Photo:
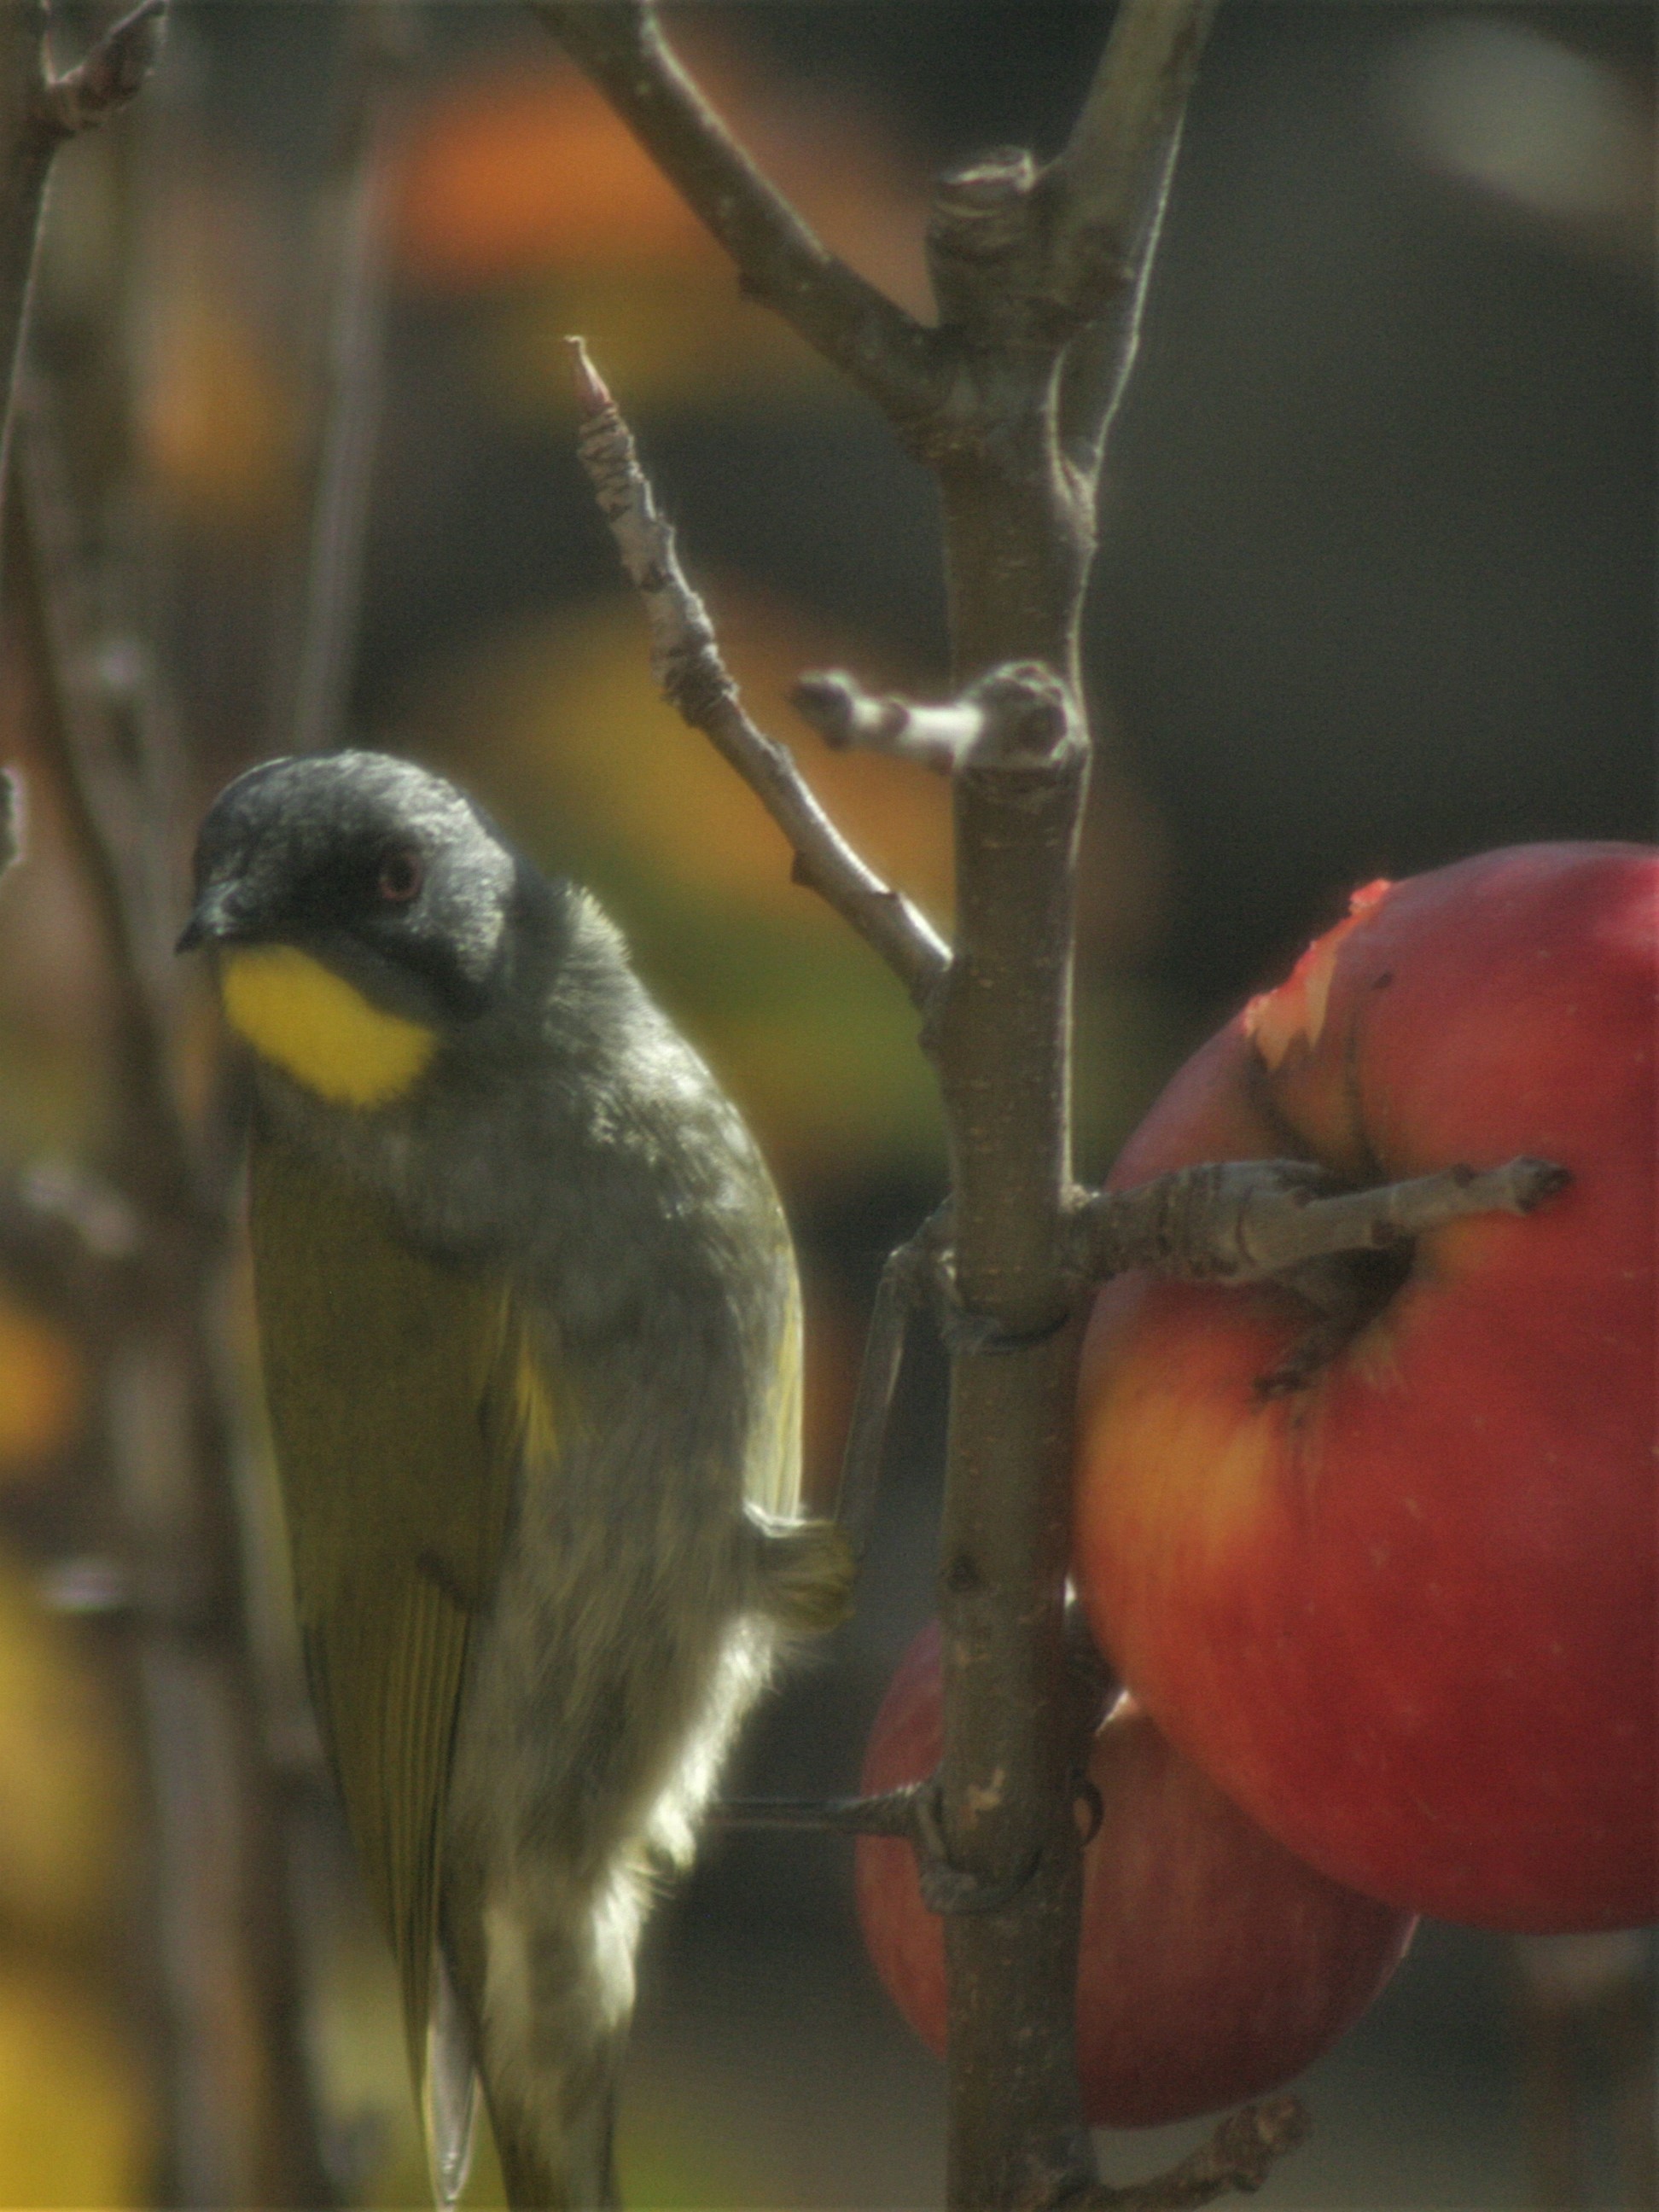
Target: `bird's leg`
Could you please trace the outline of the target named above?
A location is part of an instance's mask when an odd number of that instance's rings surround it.
[[[911,1316],[933,1297],[939,1279],[946,1231],[946,1213],[941,1208],[913,1238],[892,1252],[884,1267],[874,1301],[845,1448],[834,1519],[792,1520],[771,1516],[751,1505],[747,1513],[762,1608],[788,1632],[817,1632],[835,1626],[850,1608],[857,1568],[867,1543],[874,1512],[886,1433]]]
[[[884,1264],[872,1312],[845,1447],[835,1518],[856,1559],[861,1559],[872,1523],[886,1432],[911,1319],[931,1299],[948,1236],[948,1207],[941,1207]]]

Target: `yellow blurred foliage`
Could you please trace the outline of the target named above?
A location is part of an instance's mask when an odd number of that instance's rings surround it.
[[[0,1921],[48,1942],[73,1942],[94,1932],[114,1899],[130,1847],[131,1812],[126,1771],[114,1719],[100,1679],[68,1630],[45,1613],[25,1576],[14,1565],[0,1562]]]
[[[10,2207],[112,2207],[144,2203],[155,2154],[154,2123],[142,2067],[106,2011],[64,1976],[0,1960],[0,2203]]]
[[[77,1348],[67,1336],[0,1291],[0,1484],[27,1474],[64,1450],[75,1439],[82,1418],[85,1389],[84,1363]]]
[[[736,289],[726,258],[592,86],[550,53],[544,64],[498,64],[441,94],[409,134],[398,197],[396,249],[404,270],[419,283],[447,289],[485,286],[550,271],[669,270],[682,284],[717,285],[729,297]],[[676,30],[705,91],[760,165],[834,248],[912,312],[932,318],[922,247],[929,185],[925,168],[871,106],[769,76],[708,18]]]
[[[613,265],[618,261],[719,260],[718,248],[597,93],[571,69],[550,66],[532,70],[493,71],[446,94],[410,137],[400,184],[397,229],[400,261],[413,276],[436,283],[489,282],[526,267]]]
[[[288,492],[295,433],[290,398],[256,332],[210,290],[185,277],[167,293],[155,330],[139,426],[143,451],[164,496],[195,520],[254,523],[264,521]]]

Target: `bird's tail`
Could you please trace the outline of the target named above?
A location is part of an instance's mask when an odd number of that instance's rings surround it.
[[[431,2008],[421,2088],[422,2113],[434,2201],[442,2212],[451,2212],[465,2185],[472,2162],[477,2118],[477,2089],[471,2024],[467,2020],[441,1948],[434,1955]]]
[[[602,2086],[586,2086],[576,2098],[564,2100],[556,2126],[550,2128],[545,2107],[533,2111],[522,2106],[499,2113],[492,2099],[491,2108],[507,2203],[514,2212],[530,2212],[530,2208],[551,2208],[551,2212],[610,2212],[620,2203],[614,2163],[614,2133],[617,2086],[615,2070]]]
[[[612,2146],[617,2094],[634,1998],[634,1955],[647,1903],[645,1881],[633,1868],[616,1869],[596,1887],[540,1877],[485,1901],[483,1978],[477,2048],[487,2104],[512,2212],[593,2212],[618,2203]]]

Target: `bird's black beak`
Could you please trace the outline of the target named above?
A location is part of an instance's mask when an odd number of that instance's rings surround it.
[[[234,908],[231,900],[222,884],[209,884],[199,895],[193,909],[175,945],[175,953],[181,954],[194,951],[205,944],[242,933],[242,918]]]

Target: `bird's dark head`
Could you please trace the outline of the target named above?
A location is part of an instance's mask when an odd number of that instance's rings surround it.
[[[478,809],[450,783],[410,763],[378,753],[349,751],[273,760],[246,773],[220,794],[204,821],[197,845],[195,904],[178,949],[211,948],[228,1018],[262,1056],[323,1098],[355,1106],[382,1105],[410,1088],[443,1039],[487,1011],[503,964],[516,907],[530,891],[531,875]]]

